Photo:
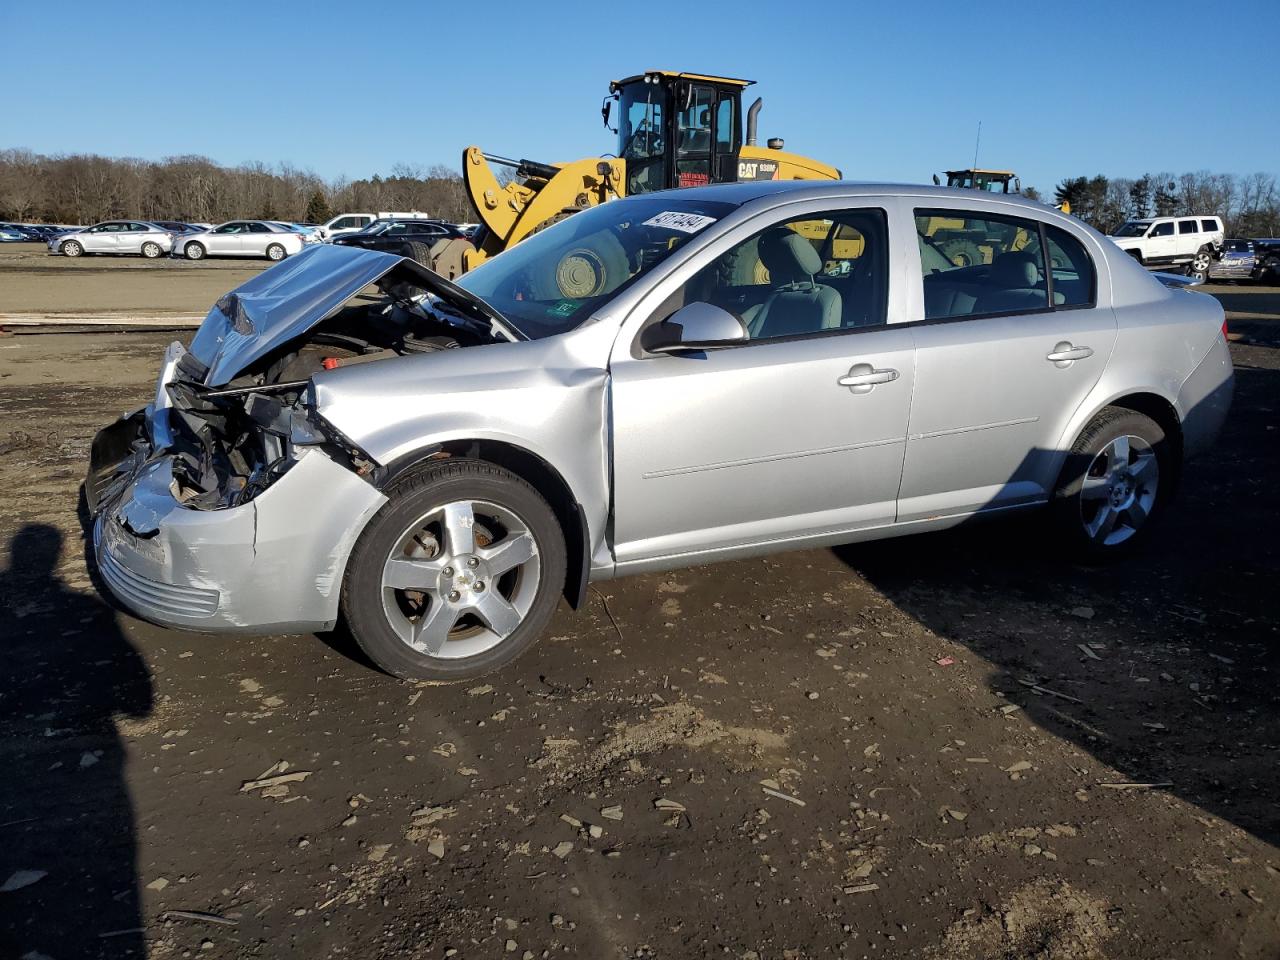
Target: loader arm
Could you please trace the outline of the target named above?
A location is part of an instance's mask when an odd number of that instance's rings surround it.
[[[550,165],[526,161],[501,161],[512,166],[523,180],[500,184],[487,157],[479,147],[471,146],[463,154],[464,183],[477,220],[485,227],[485,235],[478,249],[468,252],[466,265],[468,269],[512,246],[549,221],[568,211],[583,209],[625,194],[625,162],[615,158],[587,158],[569,163]]]

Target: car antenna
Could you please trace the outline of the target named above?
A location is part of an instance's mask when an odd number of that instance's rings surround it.
[[[973,166],[975,172],[978,168],[978,159],[982,122],[980,119],[977,126],[977,134],[975,142],[975,152]]]

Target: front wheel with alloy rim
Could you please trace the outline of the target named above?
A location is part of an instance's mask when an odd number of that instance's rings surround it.
[[[190,260],[200,260],[205,257],[206,251],[203,245],[197,242],[193,242],[185,245],[183,252],[185,257]]]
[[[1052,507],[1056,524],[1068,544],[1087,559],[1102,559],[1128,552],[1144,539],[1170,493],[1175,472],[1164,430],[1146,415],[1118,407],[1107,407],[1088,424],[1068,455]]]
[[[153,242],[148,242],[143,244],[141,251],[142,255],[146,258],[153,259],[160,257],[163,251],[157,243]]]
[[[61,251],[65,256],[72,257],[78,257],[82,255],[83,251],[82,245],[76,241],[68,241],[61,245]]]
[[[1209,278],[1209,272],[1212,260],[1212,253],[1210,248],[1206,247],[1199,250],[1188,267],[1188,275],[1193,278],[1202,282],[1207,282]]]
[[[342,605],[347,624],[360,647],[378,667],[400,678],[444,681],[471,679],[506,665],[534,644],[553,614],[565,584],[566,564],[564,538],[552,509],[533,487],[508,470],[480,460],[454,458],[432,461],[398,479],[387,492],[389,501],[370,522],[352,552],[343,586]]]

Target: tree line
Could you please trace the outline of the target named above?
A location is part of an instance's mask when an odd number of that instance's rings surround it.
[[[176,156],[156,161],[85,154],[47,156],[20,149],[0,150],[0,220],[84,224],[120,218],[221,222],[238,217],[320,223],[343,211],[418,211],[460,223],[473,216],[460,175],[446,166],[417,167],[398,163],[387,177],[329,181],[284,163],[271,167],[258,162],[229,168],[202,156]],[[1146,174],[1139,178],[1073,177],[1064,179],[1053,191],[1056,202],[1070,202],[1072,214],[1108,234],[1129,219],[1157,215],[1215,214],[1223,217],[1229,236],[1280,236],[1280,187],[1275,174],[1257,173],[1243,176],[1204,172]],[[1040,193],[1031,187],[1025,193],[1038,198]]]
[[[271,167],[257,162],[229,168],[202,156],[175,156],[156,161],[85,154],[47,156],[20,149],[0,150],[0,221],[86,224],[119,218],[160,219],[217,223],[237,218],[322,222],[343,211],[419,211],[453,221],[470,220],[472,211],[460,176],[446,166],[417,167],[399,163],[386,178],[376,175],[362,180],[327,180],[284,163]]]
[[[1276,175],[1261,172],[1242,176],[1201,171],[1177,175],[1168,173],[1146,174],[1139,178],[1111,178],[1101,175],[1066,178],[1055,187],[1054,198],[1057,203],[1070,202],[1071,213],[1105,233],[1111,233],[1127,220],[1154,216],[1221,215],[1228,236],[1251,237],[1280,237],[1280,192]]]

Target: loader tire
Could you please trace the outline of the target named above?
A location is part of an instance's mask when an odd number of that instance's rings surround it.
[[[957,238],[945,242],[940,245],[940,250],[947,259],[957,267],[963,267],[979,265],[985,262],[981,251],[977,244],[970,240]]]
[[[417,241],[406,241],[401,248],[401,255],[418,263],[428,269],[432,269],[433,258],[431,254],[431,245]]]

